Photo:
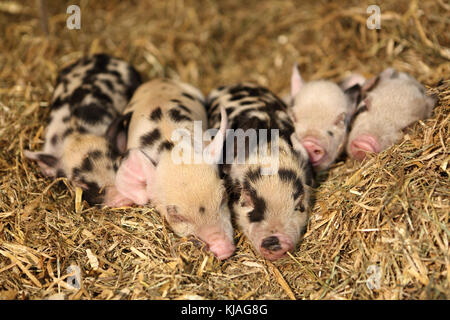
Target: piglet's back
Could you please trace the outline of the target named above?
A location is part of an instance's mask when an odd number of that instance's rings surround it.
[[[52,114],[56,112],[66,105],[69,107],[72,122],[75,120],[76,127],[80,128],[84,131],[98,135],[103,135],[114,117],[118,116],[126,106],[133,93],[141,82],[139,73],[127,62],[104,54],[98,54],[91,57],[86,57],[63,69],[58,76],[56,87],[53,95],[51,108]]]
[[[158,140],[170,141],[174,130],[185,127],[191,130],[192,125],[192,121],[202,121],[202,125],[205,126],[207,121],[205,109],[203,105],[203,95],[199,90],[190,85],[176,80],[166,79],[156,79],[143,84],[137,89],[130,102],[124,111],[124,114],[132,113],[128,131],[128,149],[137,148],[150,149]]]
[[[422,119],[430,116],[432,111],[432,107],[430,107],[423,87],[417,85],[415,81],[399,78],[394,79],[388,79],[383,81],[370,92],[366,95],[372,100],[370,106],[377,115],[381,117],[386,117],[398,122],[400,127],[406,126],[418,119]]]

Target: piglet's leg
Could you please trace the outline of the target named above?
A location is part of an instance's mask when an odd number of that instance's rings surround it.
[[[155,172],[155,167],[151,161],[138,149],[132,149],[129,153],[128,157],[123,161],[116,175],[115,185],[120,194],[125,197],[132,200],[135,203],[139,205],[144,205],[151,199],[153,191],[152,184],[154,184]]]

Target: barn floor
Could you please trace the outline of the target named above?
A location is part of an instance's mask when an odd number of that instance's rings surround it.
[[[449,215],[450,211],[450,120],[450,5],[442,1],[382,1],[381,30],[371,30],[366,27],[366,8],[374,1],[349,1],[344,5],[326,1],[239,1],[213,1],[177,0],[137,2],[111,1],[78,1],[81,11],[81,30],[69,30],[66,26],[68,4],[47,0],[50,36],[44,36],[35,2],[3,1],[0,5],[0,215],[0,299],[392,299],[450,299]],[[409,72],[440,98],[432,118],[420,121],[408,129],[403,141],[388,150],[361,163],[346,160],[336,163],[329,172],[320,176],[321,183],[315,193],[316,200],[306,234],[296,251],[284,259],[271,263],[257,255],[243,235],[236,231],[237,252],[222,263],[187,239],[176,237],[156,212],[150,208],[102,209],[75,205],[75,197],[62,180],[54,181],[43,177],[35,164],[24,160],[23,149],[40,150],[51,97],[58,70],[84,55],[105,52],[131,61],[146,80],[158,76],[176,77],[198,86],[205,94],[214,87],[243,80],[255,81],[281,95],[288,90],[292,64],[297,61],[305,80],[327,78],[339,81],[353,70],[371,76],[390,66]],[[69,265],[81,270],[81,289],[71,287]]]

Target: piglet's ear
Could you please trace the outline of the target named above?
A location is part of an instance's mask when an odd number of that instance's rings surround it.
[[[156,167],[154,163],[139,149],[132,149],[122,163],[119,168],[116,176],[115,185],[119,193],[123,196],[131,200],[138,205],[145,205],[153,196],[155,187]]]
[[[130,112],[126,114],[121,116],[120,116],[113,121],[108,128],[106,134],[106,138],[110,143],[113,147],[116,152],[120,154],[124,154],[127,148],[127,144],[128,128],[132,113]]]
[[[366,81],[365,77],[358,73],[352,73],[352,74],[343,80],[339,85],[341,88],[341,89],[345,91],[350,88],[358,84],[358,85],[362,86],[365,82]]]
[[[55,156],[41,152],[33,152],[28,150],[24,150],[24,156],[29,159],[37,162],[41,170],[44,175],[52,177],[56,177],[58,169],[59,163],[59,161]]]
[[[376,86],[380,79],[380,76],[376,76],[374,77],[369,79],[365,81],[361,88],[361,91],[364,93],[371,90]]]
[[[302,78],[298,69],[298,65],[299,64],[295,63],[292,70],[291,83],[291,98],[293,99],[299,92],[304,83],[303,79]]]
[[[364,93],[371,90],[378,84],[380,80],[384,80],[398,77],[398,73],[395,69],[391,68],[386,69],[376,76],[364,82],[361,89],[363,93]]]
[[[361,98],[361,88],[360,84],[356,84],[352,86],[346,89],[345,89],[344,93],[347,97],[349,102],[348,106],[348,110],[350,114],[354,112],[356,108],[356,107],[359,103]]]
[[[384,70],[379,74],[380,79],[384,79],[397,78],[399,75],[398,71],[393,68],[388,68]]]
[[[219,163],[221,159],[222,155],[223,147],[226,135],[226,131],[228,128],[228,119],[226,111],[224,106],[221,106],[220,113],[221,111],[221,121],[219,129],[216,135],[208,146],[206,147],[203,155],[206,162],[209,163]]]
[[[365,98],[363,101],[362,105],[364,105],[368,112],[369,111],[370,111],[372,107],[372,102],[371,98],[367,97],[369,98]]]

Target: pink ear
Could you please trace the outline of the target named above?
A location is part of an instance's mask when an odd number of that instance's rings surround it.
[[[116,175],[115,185],[120,194],[125,197],[132,200],[135,203],[139,205],[144,205],[153,197],[153,193],[155,180],[155,166],[147,156],[139,149],[132,149],[129,153],[128,157],[123,161]]]
[[[221,121],[219,130],[214,138],[211,142],[205,149],[204,154],[204,158],[207,163],[219,163],[222,154],[223,146],[225,139],[226,135],[226,131],[228,127],[228,120],[226,111],[224,106],[221,106]]]
[[[379,75],[381,79],[387,79],[392,78],[398,76],[398,72],[393,68],[388,68],[384,70]]]
[[[366,98],[363,100],[366,107],[368,111],[371,110],[372,106],[372,104],[371,99],[367,98]]]
[[[373,77],[365,81],[361,88],[362,93],[363,92],[366,92],[372,90],[377,84],[380,79],[380,75]]]
[[[291,79],[291,98],[294,98],[299,92],[304,83],[302,78],[299,72],[297,63],[295,63],[293,67]]]
[[[126,151],[127,147],[127,137],[126,132],[121,132],[117,135],[116,140],[117,148],[119,152],[119,153],[123,154]]]
[[[352,73],[351,75],[344,79],[340,85],[341,89],[345,91],[345,90],[350,88],[357,84],[358,84],[361,86],[363,86],[366,80],[365,77],[358,73]]]

